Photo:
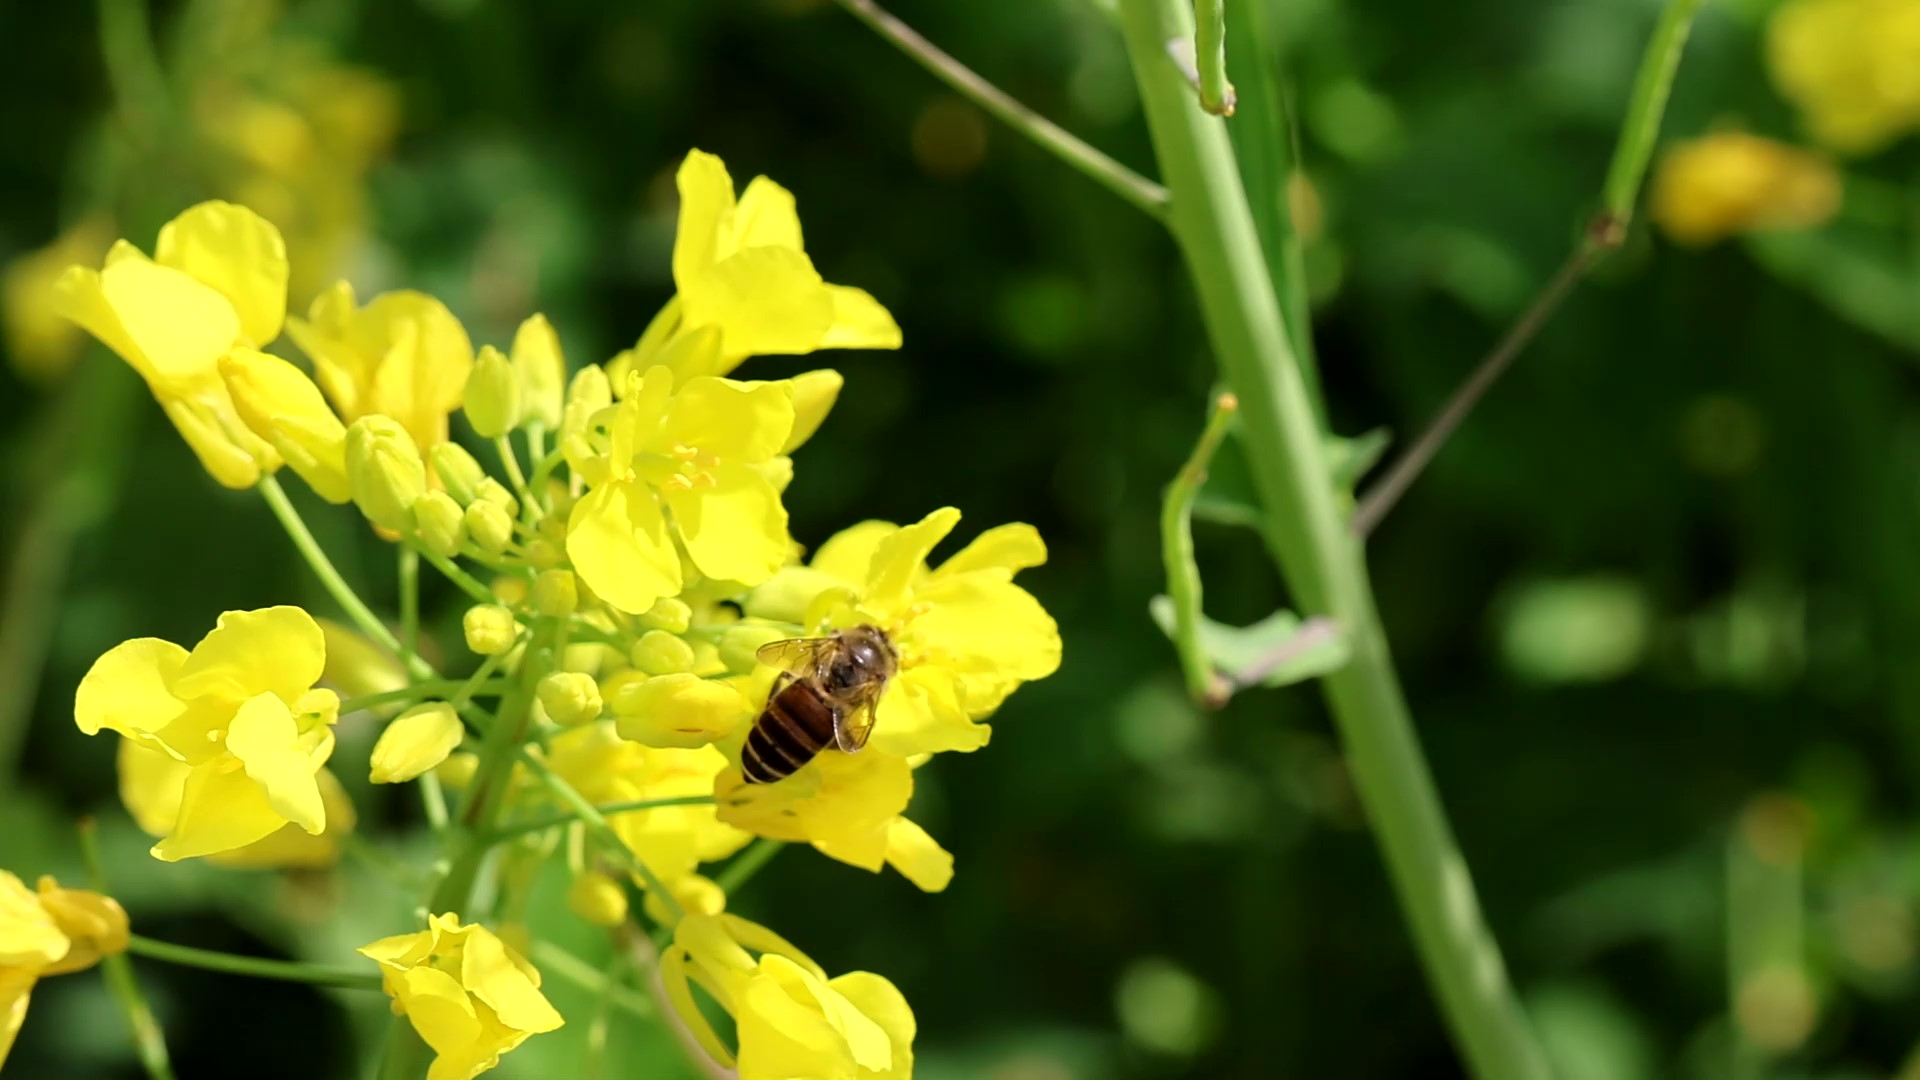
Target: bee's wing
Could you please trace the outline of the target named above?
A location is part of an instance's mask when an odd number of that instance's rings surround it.
[[[836,745],[843,753],[856,753],[866,745],[873,729],[878,702],[885,688],[885,682],[876,682],[862,688],[857,698],[835,712],[834,733]]]
[[[759,662],[802,676],[810,674],[824,663],[828,651],[835,646],[836,639],[831,637],[796,638],[774,641],[762,646],[756,655]]]

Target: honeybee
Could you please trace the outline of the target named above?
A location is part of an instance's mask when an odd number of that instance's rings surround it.
[[[829,747],[851,754],[863,748],[871,734],[876,706],[899,664],[898,652],[883,629],[861,624],[824,637],[787,639],[769,643],[757,651],[760,662],[782,669],[767,702],[743,746],[741,762],[744,778],[751,783],[772,783],[788,777]]]

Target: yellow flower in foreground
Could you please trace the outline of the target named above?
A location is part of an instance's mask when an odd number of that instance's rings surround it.
[[[43,248],[17,256],[0,274],[0,325],[10,363],[18,373],[29,380],[48,381],[65,372],[77,355],[82,339],[79,329],[55,309],[54,287],[66,268],[93,258],[113,240],[111,223],[95,216],[76,223]]]
[[[323,635],[313,618],[297,607],[278,607],[246,612],[228,612],[191,652],[159,638],[126,641],[98,659],[81,682],[75,700],[75,723],[88,735],[107,729],[187,767],[176,813],[151,852],[166,861],[230,851],[261,841],[290,823],[317,837],[328,825],[319,775],[333,749],[339,699],[331,691],[313,688],[324,667]]]
[[[703,375],[676,387],[676,379],[665,367],[657,367],[630,375],[626,399],[599,412],[586,437],[569,440],[572,446],[588,445],[592,455],[570,452],[570,463],[583,474],[592,490],[573,507],[567,526],[566,549],[576,571],[595,594],[624,611],[637,614],[681,590],[684,575],[663,508],[672,512],[673,529],[697,570],[708,578],[756,584],[772,576],[788,556],[787,513],[764,467],[781,453],[794,425],[792,388],[784,382],[750,385]]]
[[[810,844],[829,857],[874,872],[889,864],[925,892],[944,891],[953,876],[953,859],[925,830],[903,816],[913,794],[912,767],[906,759],[870,747],[859,753],[824,752],[792,776],[773,784],[746,784],[737,765],[720,774],[713,787],[720,821],[763,837]]]
[[[725,756],[713,747],[657,749],[619,738],[611,722],[601,721],[564,731],[552,740],[549,766],[591,802],[600,805],[629,801],[705,795],[713,791],[715,776],[728,766]],[[694,872],[701,863],[723,859],[747,845],[752,836],[720,821],[713,805],[689,805],[658,808],[611,815],[608,821],[628,847],[669,886]]]
[[[1848,154],[1870,152],[1920,127],[1920,0],[1797,0],[1777,8],[1769,25],[1767,54],[1773,77],[1784,95],[1800,108],[1813,135],[1824,143]]]
[[[317,836],[290,822],[265,837],[241,847],[206,856],[210,863],[237,869],[324,869],[340,862],[342,838],[354,830],[358,818],[345,788],[329,769],[322,768],[316,775],[325,817],[325,828]],[[119,796],[138,827],[154,837],[164,839],[172,831],[193,768],[159,750],[150,749],[133,740],[122,739],[117,756]]]
[[[756,176],[736,202],[732,179],[719,157],[693,149],[676,174],[681,203],[672,265],[677,293],[636,346],[609,365],[617,386],[629,368],[641,371],[664,360],[659,354],[681,338],[711,327],[718,334],[719,348],[695,364],[673,364],[679,377],[727,374],[747,356],[768,354],[799,355],[827,348],[897,349],[901,343],[901,332],[888,311],[864,290],[825,283],[805,253],[793,195],[769,178]]]
[[[128,918],[114,899],[91,891],[60,888],[51,877],[40,877],[37,891],[31,891],[12,873],[0,870],[0,1067],[4,1064],[25,1017],[32,988],[40,977],[77,971],[93,966],[101,957],[125,951],[129,937]]]
[[[114,243],[99,271],[71,266],[54,286],[56,310],[110,347],[141,375],[168,416],[213,477],[226,487],[247,488],[280,465],[278,454],[244,425],[218,370],[219,359],[236,346],[262,347],[279,335],[285,313],[288,264],[281,236],[272,225],[244,207],[209,201],[186,210],[161,230],[152,260],[124,240]]]
[[[496,1066],[501,1056],[524,1042],[529,1035],[557,1030],[565,1022],[541,993],[539,972],[491,931],[479,925],[462,926],[457,914],[434,914],[426,931],[384,938],[357,950],[380,964],[385,990],[393,999],[394,1012],[407,1016],[416,1031],[437,1056],[428,1071],[428,1080],[467,1080]]]
[[[1774,141],[1737,132],[1722,132],[1677,144],[1665,152],[1656,171],[1650,201],[1653,220],[1674,242],[1700,247],[1745,231],[1817,226],[1837,212],[1841,194],[1840,179],[1831,166],[1817,156]]]
[[[249,348],[236,348],[220,359],[219,370],[244,424],[257,436],[270,444],[286,463],[322,498],[338,505],[349,500],[345,458],[346,428],[326,403],[317,387],[303,371],[283,359]]]
[[[372,414],[386,415],[402,425],[423,454],[448,438],[448,416],[460,407],[475,353],[464,327],[439,300],[418,291],[402,290],[380,294],[364,307],[357,307],[352,287],[342,280],[323,292],[313,301],[306,319],[288,318],[287,332],[313,362],[318,383],[347,424]]]
[[[873,973],[855,972],[830,979],[814,961],[768,929],[733,915],[689,915],[676,926],[674,943],[663,952],[660,976],[676,1013],[715,1060],[737,1069],[740,1080],[910,1080],[916,1022],[908,1003],[890,981]],[[739,1051],[731,1052],[710,1026],[692,994],[695,982],[734,1018]]]

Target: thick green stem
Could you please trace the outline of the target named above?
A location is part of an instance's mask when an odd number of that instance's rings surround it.
[[[1239,405],[1232,393],[1219,395],[1202,433],[1189,458],[1167,490],[1162,508],[1161,539],[1169,594],[1174,610],[1174,640],[1189,694],[1193,701],[1215,707],[1223,703],[1227,694],[1201,639],[1202,609],[1202,583],[1195,558],[1191,530],[1192,507],[1213,456],[1225,436]]]
[[[1352,660],[1324,679],[1324,690],[1342,736],[1352,777],[1376,834],[1423,963],[1452,1030],[1477,1076],[1496,1080],[1547,1076],[1547,1067],[1512,990],[1413,729],[1373,601],[1360,545],[1342,521],[1314,412],[1289,343],[1223,121],[1202,112],[1165,47],[1193,30],[1187,0],[1121,0],[1124,31],[1160,164],[1172,195],[1170,225],[1187,258],[1218,359],[1241,404],[1241,432],[1263,505],[1266,539],[1303,612],[1331,616],[1349,635]]]

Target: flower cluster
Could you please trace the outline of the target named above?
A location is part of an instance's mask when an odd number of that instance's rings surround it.
[[[1773,77],[1783,94],[1801,110],[1807,127],[1817,140],[1846,154],[1871,152],[1920,127],[1920,10],[1920,0],[1795,0],[1775,10],[1768,31],[1768,58]]]
[[[853,524],[803,559],[783,505],[798,450],[822,426],[843,384],[831,369],[760,382],[731,378],[749,356],[900,346],[899,327],[870,294],[824,281],[804,249],[792,195],[762,176],[739,194],[720,159],[694,151],[679,169],[680,221],[672,258],[676,292],[629,350],[569,373],[558,329],[531,314],[505,348],[474,344],[450,308],[420,292],[390,291],[361,304],[345,281],[320,291],[304,318],[286,316],[289,266],[281,233],[250,209],[218,201],[190,208],[163,229],[151,258],[122,240],[99,268],[72,267],[59,282],[60,309],[134,366],[216,482],[262,490],[356,624],[357,634],[289,607],[229,613],[191,650],[156,638],[125,642],[96,661],[75,699],[80,730],[119,734],[122,799],[163,860],[205,857],[236,865],[324,865],[337,856],[354,810],[329,766],[338,726],[380,724],[365,774],[372,784],[416,782],[447,846],[421,902],[427,925],[362,948],[433,1060],[432,1079],[474,1077],[527,1037],[562,1025],[526,956],[531,931],[518,920],[539,870],[564,835],[571,909],[624,944],[643,940],[641,916],[673,930],[659,963],[669,1019],[743,1077],[910,1077],[914,1019],[897,989],[867,972],[833,978],[771,931],[724,913],[727,895],[706,868],[759,841],[742,868],[791,841],[872,872],[890,865],[923,890],[946,888],[954,859],[907,815],[917,771],[938,753],[985,747],[991,715],[1017,687],[1054,672],[1062,650],[1055,622],[1014,577],[1047,558],[1037,531],[1019,523],[988,529],[942,560],[933,556],[961,516],[941,507],[914,524]],[[285,466],[325,501],[353,505],[408,566],[424,559],[470,598],[460,623],[471,674],[444,678],[409,624],[399,636],[364,608],[300,525],[275,476]],[[870,742],[824,740],[775,782],[748,782],[742,751],[775,693],[798,682],[839,725],[871,720]],[[886,667],[871,674],[865,703],[828,697],[825,670],[774,662],[787,639],[829,640],[855,628],[885,638]],[[692,986],[735,1018],[731,1047],[709,1027]],[[283,329],[312,370],[271,352]],[[491,896],[497,931],[473,921],[477,895]]]

